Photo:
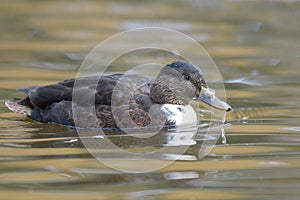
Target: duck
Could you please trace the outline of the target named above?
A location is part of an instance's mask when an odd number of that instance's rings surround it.
[[[144,127],[150,124],[158,124],[162,126],[170,126],[179,125],[189,120],[190,112],[194,112],[190,105],[190,101],[201,101],[217,110],[228,112],[232,109],[230,105],[216,97],[212,89],[209,89],[203,75],[197,66],[189,62],[183,61],[175,61],[164,66],[155,78],[145,76],[137,74],[113,74],[100,76],[79,77],[62,81],[54,84],[43,86],[34,86],[18,89],[18,91],[25,93],[26,97],[22,99],[16,98],[5,102],[6,107],[12,111],[26,116],[38,122],[57,124],[67,126],[89,128],[99,128],[114,129],[132,124],[137,127]]]

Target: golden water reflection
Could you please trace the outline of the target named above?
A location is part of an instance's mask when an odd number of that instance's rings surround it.
[[[299,170],[300,164],[300,130],[299,125],[300,111],[298,103],[300,98],[299,65],[299,2],[295,1],[282,2],[278,1],[175,1],[169,2],[163,1],[65,1],[3,0],[0,9],[0,71],[0,195],[2,199],[149,199],[293,199],[299,198],[300,176]],[[140,28],[147,26],[155,26],[174,29],[190,36],[203,45],[219,67],[226,87],[227,100],[235,110],[227,115],[227,125],[225,131],[227,135],[227,144],[223,145],[220,140],[204,160],[198,157],[200,142],[186,151],[185,157],[158,171],[136,174],[116,171],[93,158],[79,141],[75,130],[57,125],[41,124],[9,111],[4,105],[5,100],[24,96],[15,89],[28,86],[49,84],[75,76],[82,60],[98,43],[114,34],[133,28]],[[115,160],[128,168],[138,165],[149,165],[153,162],[125,160]],[[142,151],[149,147],[133,147],[126,147],[129,152]],[[156,163],[166,163],[165,159],[156,159]],[[108,52],[113,52],[117,46],[108,48]],[[145,61],[153,55],[138,58]],[[116,70],[123,71],[121,64]],[[125,42],[119,45],[132,45]]]

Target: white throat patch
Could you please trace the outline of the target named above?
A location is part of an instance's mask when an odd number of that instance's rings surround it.
[[[198,125],[197,115],[194,109],[189,105],[185,106],[181,105],[168,104],[164,104],[161,108],[161,109],[165,114],[166,112],[167,119],[169,122],[173,122],[176,126],[176,130],[168,133],[167,141],[166,146],[190,145],[196,144],[196,141],[193,140],[194,135],[197,133],[198,128],[197,123]]]
[[[189,105],[184,106],[184,105],[165,104],[163,104],[161,108],[161,109],[165,114],[166,112],[167,119],[168,121],[173,122],[174,122],[176,126],[181,125],[192,124],[197,123],[197,115],[194,109]]]

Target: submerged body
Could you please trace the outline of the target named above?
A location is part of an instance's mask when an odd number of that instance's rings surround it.
[[[144,127],[153,124],[162,126],[177,125],[188,122],[190,116],[194,116],[188,104],[191,100],[201,100],[208,104],[223,110],[227,111],[231,109],[229,105],[216,99],[214,96],[207,95],[202,91],[207,90],[207,86],[202,75],[194,65],[186,62],[175,62],[164,67],[156,79],[138,75],[131,74],[131,75],[116,74],[99,77],[86,77],[66,80],[52,85],[36,87],[31,87],[19,89],[28,96],[23,99],[16,99],[6,102],[6,106],[11,110],[18,113],[24,114],[33,119],[40,122],[48,122],[71,126],[102,128],[111,128],[126,127],[133,124],[137,127]],[[74,98],[74,94],[78,97],[81,98]],[[215,106],[213,101],[218,103]]]

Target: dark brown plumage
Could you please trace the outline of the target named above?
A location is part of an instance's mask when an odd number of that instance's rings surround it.
[[[153,121],[158,120],[153,124],[166,125],[172,125],[174,122],[166,120],[165,124],[160,124],[162,119],[167,119],[164,112],[159,109],[152,120],[149,115],[149,111],[153,104],[158,105],[169,104],[184,105],[188,104],[191,100],[196,98],[200,100],[201,88],[208,88],[202,75],[194,65],[186,62],[175,62],[164,67],[155,80],[148,77],[132,74],[130,75],[116,74],[99,77],[86,77],[67,80],[51,85],[18,89],[28,95],[24,100],[16,99],[6,102],[6,106],[11,110],[18,113],[24,114],[33,119],[40,122],[48,122],[71,126],[75,126],[74,120],[77,126],[81,127],[106,128],[116,128],[128,124],[131,120],[135,123],[136,127],[141,127],[149,125]],[[96,119],[92,113],[94,108],[96,112]],[[74,98],[74,93],[81,98]],[[112,106],[118,112],[113,112]],[[76,113],[74,113],[74,108],[76,108]]]

